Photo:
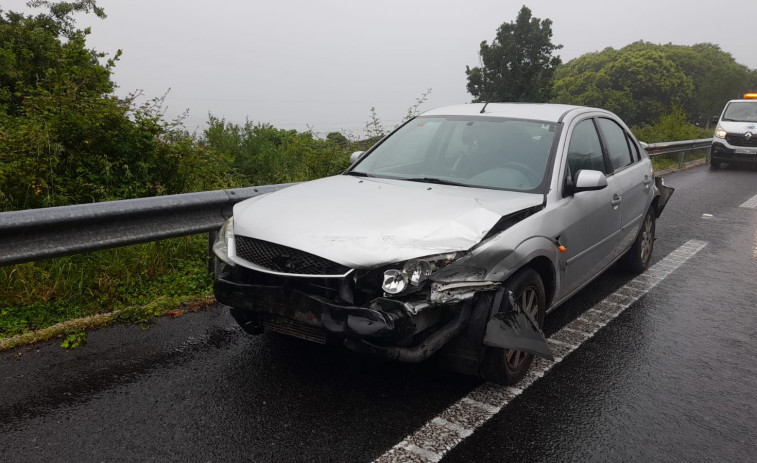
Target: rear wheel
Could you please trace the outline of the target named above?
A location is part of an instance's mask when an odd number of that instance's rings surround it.
[[[496,384],[509,385],[517,383],[525,375],[533,360],[533,354],[528,354],[524,352],[494,347],[485,347],[484,353],[479,371],[481,377]],[[530,268],[526,268],[519,271],[506,281],[504,288],[505,292],[512,291],[515,300],[525,312],[529,313],[541,326],[544,320],[546,311],[546,299],[544,286],[540,276],[536,271]],[[493,307],[493,313],[506,308],[507,298],[502,298],[501,307]]]
[[[649,264],[653,248],[655,237],[655,221],[654,204],[649,210],[645,217],[638,235],[631,248],[625,257],[625,266],[627,270],[635,274],[639,274],[645,271]]]

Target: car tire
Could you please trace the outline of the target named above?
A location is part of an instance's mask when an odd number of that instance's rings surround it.
[[[485,346],[481,363],[479,367],[479,376],[486,380],[503,385],[511,385],[517,383],[527,372],[535,355],[506,349]],[[516,301],[520,301],[522,307],[530,313],[541,327],[544,321],[546,310],[546,298],[544,285],[541,278],[537,272],[530,268],[524,268],[517,272],[504,283],[504,291],[512,291]],[[497,313],[501,307],[492,307],[492,314]],[[502,298],[501,306],[507,304],[506,299]],[[497,298],[492,298],[494,302]]]
[[[710,163],[710,169],[712,170],[716,170],[720,169],[721,165],[720,161],[711,160]]]
[[[648,268],[652,253],[655,239],[655,214],[653,205],[648,211],[643,221],[638,234],[631,248],[626,255],[624,259],[625,268],[630,272],[634,274],[641,274]]]

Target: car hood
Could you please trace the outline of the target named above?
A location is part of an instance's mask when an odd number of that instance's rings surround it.
[[[724,130],[729,133],[740,133],[753,132],[757,131],[757,123],[753,122],[729,121],[721,121],[719,123]]]
[[[342,175],[299,184],[234,205],[234,233],[306,251],[352,268],[367,268],[445,252],[466,250],[479,243],[502,216],[542,204],[545,198],[538,194],[443,185],[388,179],[366,178]]]

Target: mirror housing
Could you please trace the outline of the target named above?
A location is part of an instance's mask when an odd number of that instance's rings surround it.
[[[350,156],[350,165],[353,165],[360,157],[364,152],[365,151],[354,151]]]
[[[602,172],[594,170],[581,170],[578,171],[574,182],[573,193],[574,194],[584,191],[594,191],[606,188],[608,185],[606,177]]]

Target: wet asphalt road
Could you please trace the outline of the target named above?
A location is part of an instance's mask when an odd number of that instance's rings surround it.
[[[0,353],[0,462],[33,461],[372,461],[479,384],[480,380],[436,370],[431,364],[412,366],[367,359],[345,351],[278,336],[248,337],[241,332],[222,307],[173,319],[161,319],[150,328],[115,326],[90,333],[87,347],[67,352],[55,342]],[[708,242],[707,246],[590,339],[443,458],[445,462],[499,461],[757,461],[757,210],[737,207],[757,193],[757,171],[710,171],[704,167],[668,176],[665,183],[678,189],[658,224],[653,260],[658,260],[692,238]],[[613,269],[548,317],[546,334],[554,333],[631,278]]]

